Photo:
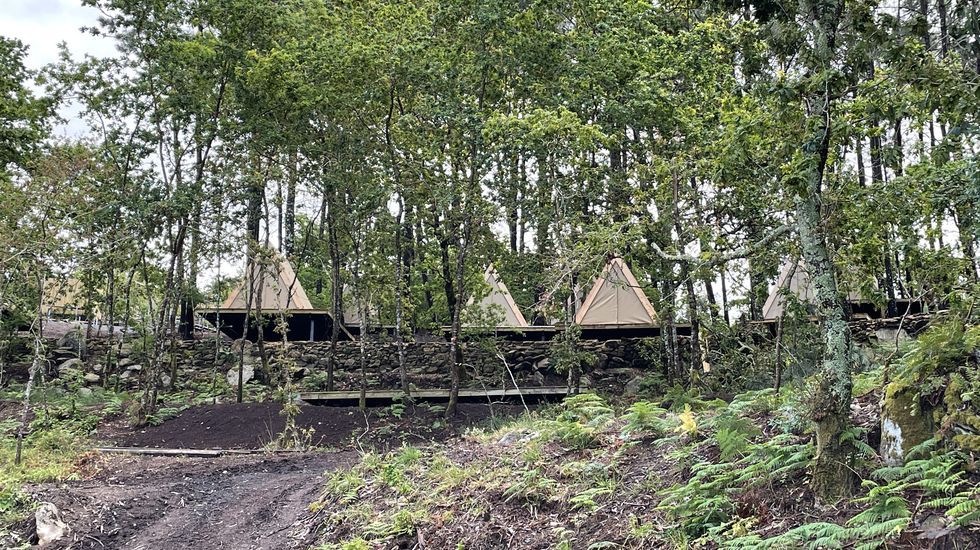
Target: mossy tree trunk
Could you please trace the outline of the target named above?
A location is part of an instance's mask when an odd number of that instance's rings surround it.
[[[851,449],[841,442],[841,435],[848,426],[852,391],[852,345],[844,307],[838,295],[836,280],[822,229],[818,194],[812,193],[801,196],[797,202],[798,228],[804,257],[808,269],[821,323],[824,349],[822,363],[818,376],[818,385],[813,406],[817,440],[817,452],[813,467],[813,487],[818,496],[825,500],[833,500],[850,494],[855,479],[850,464]]]
[[[834,501],[851,494],[855,479],[850,462],[853,454],[849,445],[842,442],[842,435],[848,426],[852,391],[852,345],[844,304],[838,291],[835,269],[829,252],[827,229],[823,219],[822,194],[831,144],[834,71],[834,62],[837,56],[837,39],[844,9],[843,0],[828,2],[815,0],[806,3],[804,12],[810,16],[809,35],[811,54],[808,65],[813,76],[803,83],[802,98],[805,105],[805,134],[801,154],[802,161],[795,197],[795,207],[802,254],[807,267],[821,325],[823,354],[813,406],[817,448],[812,470],[814,491],[820,500]]]

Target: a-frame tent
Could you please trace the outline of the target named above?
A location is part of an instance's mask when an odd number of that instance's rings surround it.
[[[609,260],[576,314],[575,323],[584,326],[651,326],[657,324],[657,315],[652,305],[635,277],[622,258],[617,257]]]
[[[795,296],[801,303],[813,305],[816,301],[810,276],[806,264],[800,260],[795,262],[789,262],[784,265],[776,282],[776,286],[769,295],[762,309],[762,318],[767,321],[778,320],[784,313],[788,294]],[[847,297],[847,303],[855,316],[872,317],[880,317],[881,313],[876,305],[865,299],[859,292],[849,291]]]
[[[271,318],[278,313],[285,313],[287,328],[286,337],[290,340],[325,340],[330,338],[333,320],[328,311],[315,308],[306,293],[293,268],[285,257],[274,253],[266,264],[253,263],[250,268],[250,275],[243,278],[218,308],[202,308],[198,310],[205,319],[219,327],[221,331],[233,338],[257,339],[259,329],[252,323],[246,323],[248,312],[260,310],[266,320],[262,328],[263,339],[269,341],[281,340],[283,335],[278,332]]]
[[[275,254],[270,265],[252,264],[251,277],[244,278],[235,288],[222,304],[220,309],[246,309],[250,303],[252,308],[259,308],[264,311],[286,311],[315,310],[290,263],[282,255]],[[249,299],[250,286],[254,295]]]
[[[50,278],[44,281],[42,310],[46,316],[79,320],[87,317],[86,304],[92,310],[88,313],[97,320],[102,317],[98,304],[87,304],[84,287],[81,281],[73,277],[61,278]]]
[[[490,264],[484,272],[484,279],[491,291],[481,300],[479,305],[484,308],[491,308],[499,314],[502,309],[502,314],[495,326],[499,328],[508,328],[515,327],[519,328],[528,327],[528,323],[496,269]]]

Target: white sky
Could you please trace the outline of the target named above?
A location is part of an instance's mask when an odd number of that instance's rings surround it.
[[[0,35],[20,39],[28,48],[27,67],[35,70],[58,60],[58,43],[65,42],[74,58],[80,58],[87,54],[100,57],[116,54],[113,39],[93,36],[81,31],[82,27],[96,25],[99,13],[95,8],[82,6],[80,0],[0,0]],[[76,119],[77,109],[69,104],[61,110],[62,116],[67,119],[67,123],[57,128],[55,134],[77,136],[85,132],[85,124]]]

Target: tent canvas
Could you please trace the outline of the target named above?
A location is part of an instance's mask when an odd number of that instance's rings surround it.
[[[47,316],[58,315],[78,317],[85,315],[85,306],[87,301],[84,288],[80,280],[72,277],[64,279],[51,278],[44,281],[44,299],[43,310]],[[95,316],[99,315],[97,304],[92,304]]]
[[[501,327],[525,327],[529,326],[521,311],[515,302],[505,283],[501,279],[499,274],[491,264],[485,271],[484,279],[491,291],[480,301],[480,307],[487,308],[492,307],[498,313],[503,312],[496,326]]]
[[[786,292],[797,297],[801,302],[811,304],[815,303],[815,297],[810,278],[805,264],[800,262],[784,264],[775,287],[766,300],[762,311],[763,319],[770,320],[777,319],[783,314],[786,303]],[[850,292],[847,299],[851,302],[858,302],[862,300],[861,294],[854,292]]]
[[[576,325],[654,325],[657,320],[655,310],[627,265],[621,258],[613,258],[606,265],[584,301],[575,318]]]
[[[246,278],[237,286],[223,303],[220,309],[231,309],[246,310],[249,304],[247,288],[249,281],[260,281],[261,286],[253,284],[256,294],[261,288],[261,304],[255,304],[253,296],[251,307],[259,305],[262,310],[269,311],[275,311],[279,310],[288,311],[313,310],[313,306],[292,267],[284,257],[277,254],[273,257],[272,265],[265,265],[253,264],[251,270],[252,276]]]

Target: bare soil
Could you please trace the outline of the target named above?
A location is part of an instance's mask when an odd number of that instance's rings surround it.
[[[264,550],[305,547],[306,534],[300,521],[321,490],[323,473],[345,467],[357,460],[357,453],[350,450],[285,456],[259,455],[198,458],[130,456],[96,457],[98,472],[91,478],[62,485],[47,484],[31,487],[30,491],[37,499],[54,503],[71,529],[69,536],[48,548],[93,548],[146,549],[171,548]]]
[[[296,422],[301,430],[310,430],[312,446],[335,449],[367,447],[382,450],[400,446],[404,443],[413,444],[444,440],[463,432],[469,427],[489,423],[493,417],[508,417],[521,414],[523,407],[509,403],[485,404],[459,403],[457,416],[448,421],[444,419],[440,408],[431,409],[423,404],[396,416],[390,407],[372,407],[364,414],[356,407],[318,406],[301,406]],[[201,449],[261,449],[275,440],[285,427],[285,417],[281,414],[282,406],[277,403],[228,403],[190,407],[178,416],[159,425],[133,431],[123,418],[100,428],[98,439],[108,446]]]
[[[518,414],[524,408],[509,404],[484,404],[462,403],[457,417],[446,423],[440,410],[419,406],[396,417],[391,408],[370,408],[366,415],[354,407],[302,407],[298,425],[312,430],[312,444],[330,450],[302,453],[231,455],[209,458],[116,455],[91,452],[78,464],[79,481],[33,485],[26,488],[37,500],[54,503],[71,529],[69,536],[47,548],[151,549],[162,548],[266,550],[309,547],[310,539],[309,505],[319,499],[325,473],[358,462],[360,449],[385,449],[448,439],[495,417]],[[260,449],[274,439],[284,426],[280,404],[271,403],[205,405],[193,407],[158,426],[133,431],[122,418],[101,426],[96,439],[104,446],[204,449]]]

